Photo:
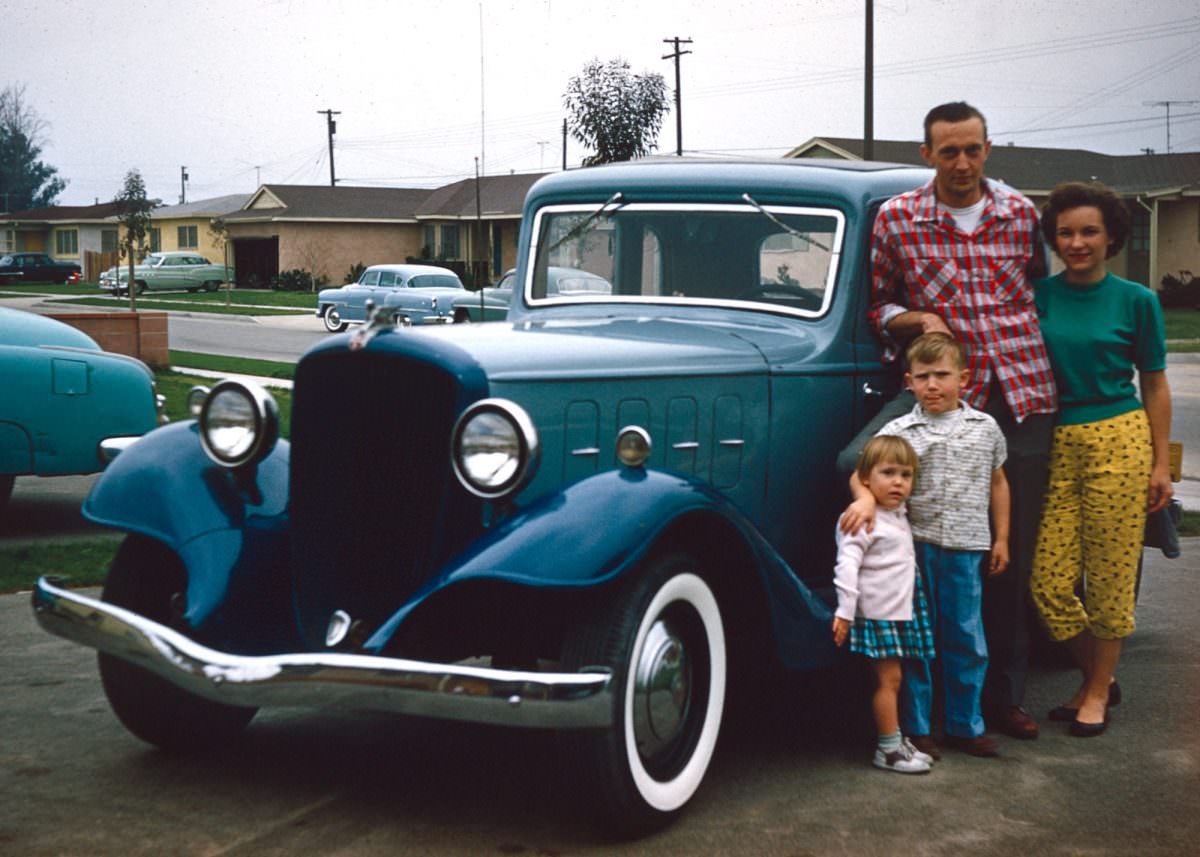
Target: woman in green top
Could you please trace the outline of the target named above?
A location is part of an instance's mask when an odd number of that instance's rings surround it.
[[[1153,291],[1107,272],[1107,260],[1120,251],[1129,233],[1129,213],[1114,193],[1099,184],[1069,183],[1056,187],[1043,210],[1042,226],[1045,236],[1064,263],[1065,271],[1036,283],[1035,296],[1042,334],[1049,352],[1058,388],[1060,409],[1053,444],[1045,507],[1030,583],[1032,597],[1053,639],[1066,641],[1083,674],[1083,683],[1068,702],[1050,712],[1050,720],[1071,721],[1070,734],[1086,738],[1105,731],[1109,707],[1120,701],[1120,690],[1113,678],[1123,639],[1133,631],[1134,594],[1146,515],[1165,506],[1173,493],[1167,456],[1171,409],[1161,308]],[[1075,592],[1083,574],[1087,580],[1085,602]],[[1140,402],[1132,379],[1136,370],[1141,390]]]

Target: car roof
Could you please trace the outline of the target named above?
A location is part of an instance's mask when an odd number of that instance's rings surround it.
[[[894,195],[927,183],[934,173],[930,169],[882,162],[792,158],[758,159],[710,159],[662,157],[565,171],[545,176],[534,184],[527,197],[527,204],[536,199],[549,203],[557,198],[602,197],[607,200],[618,189],[626,200],[685,201],[680,191],[740,199],[744,192],[765,199],[796,194],[854,200]]]
[[[43,346],[61,346],[96,351],[101,350],[99,346],[91,337],[79,330],[55,319],[22,310],[12,308],[0,307],[0,343],[6,346],[38,347]]]
[[[444,267],[415,264],[394,264],[386,263],[368,266],[367,271],[384,270],[402,274],[406,276],[413,276],[423,274],[440,274],[453,276],[457,278],[457,274],[452,270]]]

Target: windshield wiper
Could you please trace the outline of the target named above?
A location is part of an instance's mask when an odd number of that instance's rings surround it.
[[[750,204],[779,228],[807,243],[823,251],[830,252],[830,248],[813,239],[809,234],[800,231],[783,222],[760,204],[747,193],[743,193],[741,198]]]
[[[606,209],[615,203],[619,207],[624,204],[622,192],[618,191],[602,204],[599,208],[570,230],[561,238],[555,242],[545,251],[547,256],[563,244],[579,236],[595,221],[599,218],[606,215]]]

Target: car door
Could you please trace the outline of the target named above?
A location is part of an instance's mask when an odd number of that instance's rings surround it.
[[[360,278],[358,282],[346,288],[347,300],[342,316],[343,320],[350,321],[366,321],[366,302],[369,298],[379,304],[377,293],[379,290],[380,270],[367,270]]]

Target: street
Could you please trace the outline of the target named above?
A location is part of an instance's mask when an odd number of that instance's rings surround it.
[[[713,767],[687,812],[667,831],[635,843],[613,844],[581,822],[561,797],[552,735],[400,718],[355,711],[278,711],[259,714],[237,746],[196,757],[175,757],[150,749],[122,730],[103,698],[93,653],[46,634],[34,625],[27,594],[0,598],[0,854],[175,855],[607,854],[672,855],[1009,855],[1016,854],[1162,857],[1195,854],[1200,824],[1195,808],[1200,786],[1200,741],[1195,733],[1200,664],[1196,642],[1200,626],[1200,539],[1188,539],[1179,561],[1148,551],[1136,632],[1127,645],[1119,672],[1125,695],[1104,737],[1075,739],[1043,716],[1072,691],[1073,673],[1042,668],[1033,674],[1026,705],[1042,722],[1042,736],[1028,743],[1000,737],[1002,756],[988,760],[948,752],[928,777],[906,777],[874,770],[869,763],[872,733],[861,664],[849,663],[839,673],[802,677],[774,690],[753,711],[725,724]]]

